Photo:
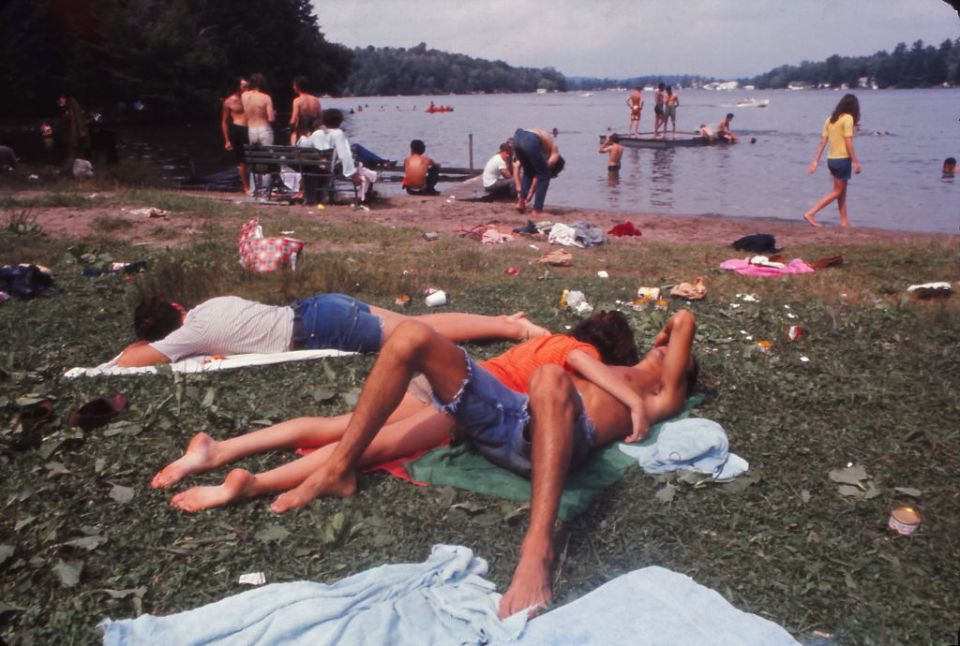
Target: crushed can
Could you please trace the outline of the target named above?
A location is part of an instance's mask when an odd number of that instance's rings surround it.
[[[892,511],[888,520],[888,528],[895,531],[901,535],[910,535],[914,533],[919,526],[921,521],[920,517],[916,510],[911,507],[898,507]]]
[[[787,334],[789,340],[794,341],[801,337],[805,331],[801,325],[793,325],[789,327]]]

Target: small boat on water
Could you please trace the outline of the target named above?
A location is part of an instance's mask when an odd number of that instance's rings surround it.
[[[430,113],[452,112],[455,109],[451,106],[441,105],[432,105],[425,109],[425,112]]]
[[[642,133],[638,135],[619,135],[619,142],[623,147],[631,148],[668,149],[678,147],[692,147],[716,145],[726,145],[734,143],[726,139],[718,139],[711,141],[695,133],[681,133],[677,132],[675,138],[672,134],[664,137],[655,137]],[[607,134],[600,134],[600,143],[605,141]]]
[[[736,103],[736,107],[741,108],[763,108],[768,106],[770,102],[769,99],[756,99],[751,97],[747,100],[741,101]]]

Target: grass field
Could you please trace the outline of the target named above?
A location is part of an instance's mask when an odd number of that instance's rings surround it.
[[[958,297],[930,302],[913,300],[903,291],[910,283],[960,279],[960,250],[923,245],[791,248],[789,253],[806,258],[843,254],[844,265],[803,277],[750,279],[714,269],[731,251],[708,244],[653,245],[616,240],[601,248],[575,251],[574,267],[547,270],[533,261],[541,254],[522,242],[488,248],[448,233],[435,242],[423,241],[420,229],[377,226],[357,219],[332,221],[271,210],[271,230],[292,229],[311,243],[299,272],[251,276],[236,265],[235,230],[245,213],[228,213],[178,194],[143,191],[103,199],[189,211],[209,219],[191,247],[146,252],[111,239],[120,224],[106,220],[85,240],[51,239],[35,233],[14,233],[6,225],[25,204],[0,201],[0,262],[34,260],[57,271],[57,291],[52,297],[0,304],[0,505],[0,639],[11,644],[93,642],[99,619],[178,612],[243,590],[235,581],[243,573],[263,570],[269,583],[305,579],[328,582],[385,562],[423,561],[434,543],[464,544],[491,563],[490,577],[504,590],[513,571],[527,518],[516,503],[442,487],[418,488],[382,475],[364,476],[359,493],[350,500],[320,500],[298,513],[275,516],[264,499],[191,515],[167,507],[170,492],[149,489],[151,475],[180,454],[192,434],[202,430],[221,438],[295,416],[346,412],[357,395],[373,358],[357,357],[193,376],[64,379],[67,367],[101,363],[131,340],[131,309],[141,293],[161,293],[190,306],[214,295],[230,293],[277,304],[322,291],[342,291],[391,309],[397,294],[413,294],[410,313],[423,313],[422,290],[430,285],[447,290],[451,309],[497,314],[524,309],[533,320],[560,332],[578,319],[558,306],[562,289],[580,289],[598,310],[632,299],[639,285],[667,285],[703,275],[710,291],[703,302],[669,304],[694,311],[705,401],[694,413],[724,425],[733,450],[750,461],[750,474],[731,486],[693,486],[677,478],[650,477],[635,469],[601,496],[589,512],[557,528],[556,603],[568,602],[621,573],[655,563],[690,575],[742,609],[773,619],[798,636],[824,630],[842,644],[947,643],[960,622],[956,568],[960,558],[960,392]],[[86,433],[65,426],[69,413],[91,398],[126,392],[131,409],[118,423]],[[20,405],[44,396],[54,401],[56,420],[31,439],[15,424]],[[84,278],[85,264],[149,259],[149,270],[128,282],[118,275]],[[913,537],[900,537],[885,528],[889,511],[902,503],[916,507],[924,521]],[[669,312],[627,310],[641,346],[647,347]],[[860,465],[868,476],[844,496],[829,471]],[[242,462],[250,470],[278,465],[292,456],[282,451]],[[68,195],[40,197],[36,205],[85,205]],[[507,343],[469,344],[476,356],[496,355]],[[188,479],[187,484],[219,482],[224,471]],[[794,323],[806,331],[796,342],[785,335]],[[770,353],[756,351],[759,339],[774,342]],[[476,514],[452,506],[469,500]],[[507,266],[521,267],[520,276],[504,275]]]

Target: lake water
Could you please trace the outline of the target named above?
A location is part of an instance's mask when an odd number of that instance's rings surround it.
[[[560,151],[567,161],[566,170],[550,184],[546,208],[552,205],[677,215],[711,214],[796,219],[832,186],[824,158],[814,177],[805,172],[818,144],[821,126],[842,94],[835,91],[731,91],[686,90],[679,92],[678,130],[693,130],[703,121],[713,127],[727,111],[736,114],[731,127],[741,139],[741,145],[660,150],[626,149],[618,183],[611,185],[606,170],[606,156],[597,153],[600,133],[626,130],[628,115],[624,92],[416,97],[358,97],[324,100],[324,107],[365,108],[347,117],[346,130],[351,139],[388,158],[405,158],[410,139],[419,138],[427,142],[427,154],[448,166],[466,167],[469,161],[468,134],[473,134],[474,167],[480,168],[517,127],[558,128]],[[858,91],[863,119],[855,144],[864,171],[849,182],[848,211],[853,224],[899,230],[956,233],[960,224],[960,179],[942,179],[940,171],[945,156],[960,157],[960,89]],[[230,157],[223,152],[217,124],[179,128],[157,127],[120,130],[124,157],[147,157],[156,160],[171,176],[182,175],[190,158],[198,175],[230,166]],[[652,92],[646,92],[641,129],[652,130]],[[423,112],[430,99],[455,107],[453,112],[430,114]],[[751,97],[770,100],[766,108],[736,108],[735,104]],[[826,224],[838,224],[837,208],[832,204],[817,217]],[[386,193],[398,190],[396,185],[384,185]]]

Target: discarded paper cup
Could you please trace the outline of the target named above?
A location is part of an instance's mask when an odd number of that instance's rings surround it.
[[[792,325],[788,330],[787,337],[788,335],[789,340],[794,341],[798,339],[803,334],[804,330],[802,326],[798,325]]]
[[[888,522],[888,528],[893,530],[902,535],[911,535],[917,528],[921,521],[920,517],[916,510],[910,507],[900,507],[893,510],[890,515]]]
[[[441,290],[437,290],[428,295],[425,300],[427,306],[432,307],[442,306],[447,303],[447,296],[445,292]]]
[[[771,351],[773,345],[772,341],[764,340],[760,340],[756,345],[758,351],[763,353],[767,353]]]

